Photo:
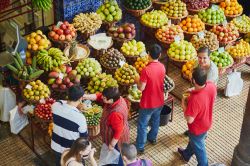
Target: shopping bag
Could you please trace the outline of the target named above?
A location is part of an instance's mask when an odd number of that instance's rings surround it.
[[[99,165],[100,166],[110,164],[118,164],[120,155],[120,152],[119,152],[115,149],[111,151],[109,150],[107,145],[104,143],[103,143],[100,154]]]
[[[227,77],[228,78],[227,83],[225,90],[225,96],[230,97],[237,95],[239,95],[241,92],[243,88],[243,81],[241,77],[241,73],[239,72],[234,72],[230,73]]]
[[[24,115],[20,115],[18,111],[18,107],[17,106],[11,110],[10,113],[10,123],[11,133],[16,134],[18,134],[24,127],[28,125],[29,122],[28,121],[27,115],[23,114]]]

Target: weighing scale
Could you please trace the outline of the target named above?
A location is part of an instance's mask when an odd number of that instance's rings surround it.
[[[6,46],[6,50],[4,50],[1,52],[0,53],[0,85],[3,85],[4,78],[6,69],[5,66],[5,65],[13,63],[14,60],[13,57],[16,53],[27,49],[27,45],[28,45],[26,41],[20,34],[20,29],[16,22],[12,21],[14,20],[9,20],[4,23],[4,28],[0,28],[1,30],[0,29],[1,40],[4,41],[4,42]]]

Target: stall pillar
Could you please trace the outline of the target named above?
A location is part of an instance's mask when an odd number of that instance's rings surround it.
[[[249,90],[248,97],[246,105],[246,107],[244,115],[240,138],[238,145],[235,147],[232,161],[231,166],[250,166],[250,88]]]

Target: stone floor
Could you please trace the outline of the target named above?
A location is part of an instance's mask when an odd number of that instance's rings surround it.
[[[242,77],[244,81],[244,89],[240,96],[236,96],[231,98],[225,98],[221,90],[219,90],[217,99],[214,110],[214,121],[212,129],[210,130],[206,141],[207,143],[207,151],[210,164],[216,162],[224,163],[226,165],[230,165],[231,159],[233,154],[234,146],[238,143],[247,95],[250,82],[250,67],[245,65],[238,70],[242,72]],[[156,166],[179,166],[188,165],[193,166],[197,164],[195,157],[194,156],[188,164],[183,163],[176,152],[178,147],[185,147],[189,139],[182,135],[187,128],[180,106],[180,102],[176,99],[175,103],[174,118],[173,122],[164,127],[160,128],[158,139],[158,144],[154,146],[146,145],[146,153],[142,157],[150,158]],[[36,157],[36,156],[23,142],[18,136],[10,134],[8,124],[2,124],[0,130],[0,145],[1,149],[0,158],[1,162],[0,163],[1,166],[28,166],[53,165],[53,156],[46,145],[41,141],[36,142],[38,152],[47,163],[46,164]],[[170,77],[174,79],[176,86],[175,90],[172,93],[179,98],[184,90],[191,86],[189,83],[181,78],[179,73],[180,71],[171,65],[169,73]],[[136,120],[130,121],[131,133],[131,141],[135,143],[136,133]],[[221,89],[226,86],[226,76],[224,76],[219,80],[218,88]],[[93,142],[95,147],[99,150],[101,145],[100,139],[97,139]],[[29,129],[25,129],[22,134],[26,135],[25,139],[30,141],[27,135]],[[42,136],[37,133],[36,137],[38,138]],[[98,152],[95,157],[98,158]]]

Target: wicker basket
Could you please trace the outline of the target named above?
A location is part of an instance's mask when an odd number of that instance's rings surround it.
[[[239,64],[240,63],[245,63],[247,58],[248,57],[241,56],[243,57],[233,57],[233,58],[235,62],[235,63]]]
[[[142,15],[148,10],[152,7],[152,1],[149,6],[146,8],[141,10],[137,10],[129,9],[126,7],[125,8],[127,11],[129,13],[136,17],[140,17]]]
[[[136,61],[139,56],[129,56],[124,54],[124,58],[125,57],[128,64],[133,65]]]
[[[136,35],[135,35],[130,39],[123,38],[125,39],[117,38],[113,38],[114,42],[114,46],[117,48],[121,48],[124,43],[127,42],[128,42],[134,39]]]
[[[94,137],[98,135],[99,135],[100,131],[100,124],[99,124],[95,126],[88,126],[88,133],[90,137]]]
[[[103,24],[102,25],[105,30],[109,30],[108,29],[115,26],[117,22],[118,21],[109,22],[103,21]]]
[[[168,3],[168,1],[164,2],[162,2],[158,0],[152,0],[154,9],[159,10],[160,10],[161,6],[166,5],[164,4]]]
[[[86,32],[83,33],[79,32],[78,33],[80,40],[85,41],[87,41],[88,40],[90,36],[95,35],[96,31],[93,31],[88,33]]]
[[[187,8],[188,11],[190,15],[193,15],[198,14],[201,10],[205,10],[209,7],[204,7],[206,8],[197,9],[193,9]]]
[[[73,37],[71,41],[66,41],[65,39],[65,41],[55,40],[53,38],[49,37],[49,40],[51,40],[53,44],[54,47],[57,47],[61,49],[62,50],[66,48],[70,42],[74,40],[76,40],[77,36],[77,33],[76,36],[74,38]]]
[[[225,1],[223,0],[210,0],[210,3],[215,4]]]

